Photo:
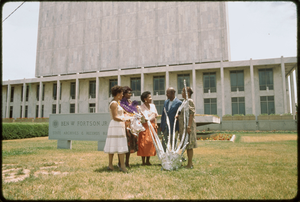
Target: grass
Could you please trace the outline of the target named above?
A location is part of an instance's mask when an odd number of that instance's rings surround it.
[[[250,138],[278,136],[285,136],[283,133],[274,134],[240,133],[234,133],[237,137],[234,143],[227,141],[197,141],[198,148],[194,150],[194,156],[193,161],[194,169],[186,169],[182,168],[177,171],[161,171],[160,162],[157,157],[151,157],[152,166],[141,166],[141,158],[134,153],[130,158],[131,167],[128,174],[121,173],[115,165],[115,171],[110,172],[106,170],[108,163],[108,155],[97,150],[97,142],[89,141],[73,141],[72,150],[57,149],[57,141],[49,140],[45,137],[18,140],[2,141],[2,155],[3,169],[15,168],[30,169],[30,176],[23,181],[15,182],[4,182],[2,186],[3,196],[7,199],[20,200],[31,199],[35,200],[64,199],[290,199],[295,197],[298,191],[297,182],[298,175],[297,170],[297,133],[289,133],[288,136],[294,136],[294,140],[280,140],[274,141],[246,142]],[[46,166],[50,168],[43,171],[68,172],[66,175],[40,174],[36,177],[34,173]],[[114,165],[118,164],[116,154],[114,160]]]

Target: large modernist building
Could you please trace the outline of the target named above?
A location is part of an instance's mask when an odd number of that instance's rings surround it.
[[[108,112],[109,103],[112,98],[110,92],[111,87],[115,85],[130,86],[133,90],[133,100],[140,100],[140,96],[143,91],[150,91],[159,113],[161,114],[167,87],[174,87],[177,91],[177,97],[181,99],[181,91],[184,79],[194,90],[193,98],[196,105],[196,114],[216,114],[221,117],[226,114],[253,114],[257,116],[261,114],[282,114],[290,112],[290,107],[295,115],[295,99],[293,80],[292,76],[289,84],[287,79],[293,70],[297,69],[297,57],[236,61],[230,61],[230,49],[227,10],[227,2],[41,2],[40,6],[36,66],[36,78],[4,81],[2,87],[2,118],[37,117],[47,117],[53,113],[87,113]],[[292,106],[289,105],[291,93]],[[292,87],[290,91],[288,85]]]

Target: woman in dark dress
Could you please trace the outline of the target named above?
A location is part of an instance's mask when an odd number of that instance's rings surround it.
[[[137,109],[138,105],[138,102],[136,101],[131,101],[130,99],[132,95],[131,91],[133,90],[129,87],[124,85],[123,90],[123,97],[121,101],[120,100],[120,105],[124,110],[125,111],[124,113],[130,116],[133,116],[135,111],[135,113],[138,113]],[[133,135],[130,130],[126,129],[130,127],[130,120],[129,120],[125,122],[125,129],[127,138],[128,150],[130,152],[126,153],[126,159],[125,163],[126,167],[130,167],[129,162],[130,154],[135,152],[138,151],[137,136]]]

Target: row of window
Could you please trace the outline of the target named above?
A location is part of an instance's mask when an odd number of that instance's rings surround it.
[[[275,114],[275,111],[274,96],[261,96],[260,98],[261,110],[261,114]],[[245,116],[245,98],[243,97],[233,97],[231,98],[232,110],[232,115],[237,114],[244,114]],[[204,99],[204,114],[208,114],[215,115],[217,114],[217,98],[206,98],[208,99]],[[163,109],[164,104],[164,100],[155,100],[154,103],[159,114],[161,114]],[[89,113],[95,113],[96,105],[95,103],[89,103]],[[70,104],[69,112],[71,113],[75,113],[75,104]],[[56,115],[56,104],[52,104],[52,113]],[[14,117],[13,116],[13,106],[11,106],[10,109],[10,118]],[[26,104],[25,109],[25,117],[28,117],[28,107]],[[38,117],[39,105],[36,105],[36,117]],[[44,115],[44,105],[42,105],[41,116],[42,118]],[[20,112],[20,117],[22,117],[22,107],[21,105]],[[59,106],[59,113],[61,113],[61,103]],[[141,104],[140,102],[139,100],[139,104]]]
[[[273,69],[259,69],[259,86],[260,90],[273,90]],[[243,69],[238,71],[230,71],[231,92],[244,91],[244,73]],[[211,72],[209,73],[203,73],[203,81],[204,93],[213,93],[217,92],[216,83],[216,72]],[[153,76],[153,89],[154,95],[165,95],[165,76]],[[131,78],[130,85],[132,89],[132,93],[136,96],[141,96],[141,77],[134,77],[136,78]],[[183,80],[186,80],[186,85],[190,87],[190,74],[178,74],[177,81],[178,92],[179,94],[184,86]],[[89,98],[96,98],[96,81],[89,81]],[[70,95],[71,99],[75,99],[76,91],[76,83],[71,81],[70,88]],[[110,89],[118,83],[117,79],[110,79],[109,82],[109,87],[108,91],[109,93],[109,97],[111,96]],[[56,100],[57,98],[57,86],[56,82],[53,86],[53,99]],[[14,87],[11,87],[11,96],[10,101],[13,102],[14,91]],[[37,85],[36,98],[39,102],[39,90],[40,86]],[[26,101],[28,101],[29,87],[28,85],[26,88]],[[45,85],[43,85],[42,94],[42,100],[44,100],[44,91]],[[21,101],[23,101],[23,86],[22,88],[21,97]],[[60,100],[62,90],[60,90]],[[62,89],[62,86],[59,88]]]

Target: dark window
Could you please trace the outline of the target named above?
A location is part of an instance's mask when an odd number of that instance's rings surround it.
[[[243,70],[239,70],[241,71],[230,71],[230,76],[231,88],[231,92],[236,92],[237,90],[240,91],[244,91],[244,74]]]
[[[96,106],[95,108],[95,103],[90,103],[89,106],[89,113],[95,113],[95,112]]]
[[[111,90],[112,87],[118,84],[118,80],[116,79],[110,79],[109,82],[109,97],[112,97]]]
[[[22,118],[22,106],[20,106],[20,118]]]
[[[162,115],[164,103],[164,100],[155,100],[154,103],[156,108],[159,115]]]
[[[89,98],[96,98],[96,81],[89,81]]]
[[[36,105],[36,118],[38,118],[39,112],[39,105]]]
[[[274,96],[262,96],[260,97],[261,109],[261,114],[275,114],[275,107],[274,100]]]
[[[259,72],[259,80],[260,90],[267,90],[268,87],[269,90],[273,90],[273,69],[260,69]]]
[[[56,114],[56,104],[53,104],[52,107],[52,114]]]
[[[11,87],[11,93],[10,98],[10,102],[13,102],[14,100],[14,87]]]
[[[39,100],[39,91],[40,85],[37,85],[36,98],[38,102]]]
[[[10,106],[10,114],[9,118],[13,118],[13,106]]]
[[[134,94],[134,96],[140,96],[141,94],[141,78],[139,77],[137,78],[131,78],[131,84],[132,94]]]
[[[70,87],[70,95],[71,99],[75,99],[76,89],[76,82],[71,82]]]
[[[56,100],[57,98],[57,85],[55,82],[53,85],[53,100]]]
[[[216,92],[216,73],[204,73],[203,75],[204,89],[204,93],[208,93],[210,89],[211,94],[213,92]]]
[[[165,93],[165,76],[154,76],[153,79],[153,94],[156,95],[156,94],[160,95],[164,95]]]
[[[42,101],[44,101],[45,88],[45,84],[43,84],[42,93]]]
[[[22,86],[21,95],[21,102],[23,102],[23,92],[24,86]]]
[[[75,104],[70,104],[70,113],[75,113]]]
[[[60,81],[60,98],[59,98],[61,101],[62,93],[62,83]]]
[[[184,88],[184,80],[186,80],[186,86],[189,87],[190,87],[190,75],[188,74],[178,74],[177,83],[178,90],[178,94],[180,94],[181,93],[183,88]]]
[[[207,98],[209,99],[204,99],[204,114],[209,114],[216,115],[217,113],[217,99],[215,98]]]
[[[29,87],[30,86],[26,85],[26,101],[28,101],[29,93]]]
[[[26,104],[25,109],[25,118],[28,118],[28,106]]]
[[[59,104],[59,115],[61,112],[61,104]]]
[[[44,105],[42,105],[41,116],[42,117],[44,117]]]
[[[243,97],[233,97],[232,99],[231,97],[232,103],[232,115],[237,114],[244,114],[245,116],[245,98]]]

